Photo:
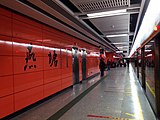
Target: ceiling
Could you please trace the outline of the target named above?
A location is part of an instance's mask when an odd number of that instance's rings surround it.
[[[87,24],[93,29],[107,41],[108,41],[114,46],[116,46],[116,51],[121,51],[127,57],[131,48],[133,36],[135,31],[137,20],[140,9],[141,0],[60,0],[63,4],[73,11],[76,16]],[[127,9],[127,13],[126,13],[122,15],[106,16],[94,18],[89,18],[86,14],[95,13],[109,11],[117,10],[121,10],[123,9]],[[126,36],[108,37],[105,36],[110,35],[118,35],[121,34],[127,34]]]
[[[135,29],[137,25],[137,21],[139,14],[141,4],[141,0],[11,0],[13,1],[7,0],[0,0],[0,4],[34,19],[44,23],[65,32],[71,35],[81,39],[95,46],[101,47],[109,51],[122,51],[123,55],[128,56],[132,42]],[[124,8],[127,12],[124,13],[126,14],[110,16],[106,16],[95,18],[91,18],[86,14],[101,12],[117,10],[123,10]],[[127,34],[126,36],[112,37],[105,37],[108,35],[114,35],[117,34]]]

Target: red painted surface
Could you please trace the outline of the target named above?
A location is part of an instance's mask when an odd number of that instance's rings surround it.
[[[43,98],[43,86],[40,86],[30,89],[17,93],[14,95],[15,99],[15,111],[19,110],[27,106],[40,100]]]
[[[57,81],[52,82],[44,85],[44,97],[46,97],[57,92],[61,90],[61,80],[57,80]]]
[[[61,79],[61,69],[54,69],[56,70],[51,69],[53,70],[48,70],[44,71],[44,82],[45,84],[51,82],[56,81]],[[53,80],[53,78],[54,78],[54,79]]]
[[[16,20],[13,19],[13,37],[21,38],[24,39],[38,41],[36,40],[41,40],[42,38],[42,30],[39,28],[29,24]]]
[[[1,107],[0,114],[0,118],[6,117],[5,116],[10,114],[14,112],[14,106],[13,99],[13,95],[8,95],[10,96],[1,97],[0,100],[0,109]]]
[[[13,55],[16,56],[22,56],[26,57],[26,52],[28,52],[28,49],[27,49],[30,45],[31,47],[31,42],[33,46],[31,52],[35,53],[35,57],[41,57],[45,54],[42,53],[44,53],[44,49],[40,46],[42,46],[42,43],[37,41],[28,40],[24,39],[15,38],[11,39],[13,40]]]
[[[13,19],[20,21],[27,24],[35,27],[43,29],[42,28],[42,24],[39,23],[30,19],[20,15],[13,13],[12,12]]]
[[[70,77],[63,78],[62,81],[62,89],[64,89],[72,85],[73,84],[72,77],[73,76],[68,76]]]
[[[14,56],[13,59],[14,69],[14,73],[17,74],[23,73],[32,72],[43,70],[43,58],[41,57],[36,57],[36,61],[34,62],[30,60],[28,63],[28,66],[27,66],[25,71],[24,68],[26,64],[25,57],[20,57]],[[36,68],[34,67],[29,68],[29,66],[31,66],[32,65],[36,65]]]
[[[25,17],[11,12],[0,7],[0,20],[1,18],[0,27],[0,65],[2,69],[0,69],[0,108],[4,110],[0,110],[0,118],[4,117],[19,110],[40,100],[46,97],[56,93],[68,87],[73,85],[72,74],[72,52],[71,50],[73,46],[77,46],[79,50],[82,48],[86,48],[87,51],[99,52],[99,48],[93,46],[69,35],[57,30],[32,20]],[[88,77],[100,71],[98,67],[99,61],[98,56],[96,57],[90,54],[91,55],[87,55],[87,77]],[[82,59],[79,55],[79,68],[80,80],[82,80]]]
[[[9,11],[2,8],[0,8],[0,15],[7,16],[7,17],[11,17],[12,13]]]
[[[87,61],[86,59],[87,62],[87,66],[86,64],[87,70],[86,69],[87,72],[87,77],[89,77],[99,72],[100,71],[99,68],[99,57],[96,57],[89,54],[87,54]]]
[[[0,51],[0,56],[4,55],[5,57],[6,55],[9,56],[9,55],[12,56],[12,38],[7,36],[4,36],[0,35],[0,49],[1,53]]]
[[[8,95],[13,94],[13,76],[3,76],[1,77],[0,78],[1,81],[0,86],[0,97],[3,97]]]
[[[0,26],[1,26],[0,29],[0,34],[3,35],[12,36],[12,19],[8,17],[1,15],[0,16],[0,21],[1,19]]]
[[[17,92],[23,91],[28,89],[32,89],[34,87],[38,86],[43,85],[43,72],[41,71],[39,72],[33,72],[25,74],[20,74],[14,75],[14,91]]]
[[[8,75],[12,75],[13,73],[12,59],[12,56],[0,56],[0,62],[1,60],[0,65],[1,67],[0,72],[0,76]]]

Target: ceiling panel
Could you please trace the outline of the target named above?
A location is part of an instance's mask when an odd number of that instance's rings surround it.
[[[141,1],[142,0],[138,0],[135,2],[136,0],[68,0],[71,2],[82,12],[80,13],[75,13],[75,15],[76,15],[85,21],[84,19],[87,19],[88,23],[92,24],[92,29],[94,25],[95,26],[94,30],[98,31],[102,34],[99,34],[103,37],[105,37],[108,35],[127,34],[128,34],[128,36],[124,37],[118,37],[106,38],[112,43],[126,42],[127,43],[119,44],[114,44],[116,47],[128,45],[129,47],[129,35],[132,35],[134,34],[134,32],[136,24],[138,14],[134,15],[131,15],[137,13],[140,11],[130,14],[129,10],[130,11],[139,9],[139,6],[135,4],[139,4]],[[93,13],[105,12],[110,11],[118,10],[122,10],[126,9],[127,12],[125,14],[110,16],[111,15],[105,16],[101,15],[96,18],[97,17],[88,17],[88,14]],[[126,49],[128,55],[129,48],[124,48]],[[133,25],[134,23],[134,27]]]
[[[128,33],[129,29],[129,23],[128,25],[129,21],[128,23],[129,19],[129,15],[120,15],[118,16],[105,17],[90,19],[90,20],[92,23],[93,24],[102,32],[105,34],[113,34],[111,33],[115,34],[116,32],[119,33]]]

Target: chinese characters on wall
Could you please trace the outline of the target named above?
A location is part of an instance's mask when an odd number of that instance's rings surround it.
[[[25,57],[26,65],[24,66],[24,70],[25,72],[27,68],[31,69],[32,68],[36,68],[36,66],[37,65],[33,64],[29,65],[29,61],[33,61],[34,64],[36,62],[35,54],[36,53],[32,52],[32,43],[30,43],[30,44],[27,48],[28,52],[26,52],[26,59]]]
[[[57,67],[58,62],[57,57],[56,50],[54,50],[53,53],[53,55],[50,51],[48,55],[49,59],[49,64],[51,68],[54,63],[54,67]]]
[[[26,56],[25,61],[24,71],[26,71],[28,67],[28,69],[36,68],[37,67],[35,63],[36,63],[35,53],[32,51],[33,47],[31,42],[30,44],[27,48]],[[48,63],[50,67],[55,66],[53,67],[57,67],[58,63],[56,50],[54,50],[53,53],[49,52],[48,57]]]

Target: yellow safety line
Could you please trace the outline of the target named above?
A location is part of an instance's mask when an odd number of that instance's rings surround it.
[[[144,120],[144,119],[141,106],[138,94],[136,94],[135,98],[136,96],[137,106],[138,107],[137,110],[139,110],[138,116],[139,118],[139,120]],[[131,90],[133,90],[132,88]],[[136,115],[134,116],[136,117]],[[136,119],[137,119],[138,118],[136,118]]]
[[[155,92],[154,91],[150,86],[146,80],[146,85],[154,97],[155,97]],[[140,75],[142,78],[141,74]]]
[[[126,113],[125,114],[129,116],[135,117],[135,115],[134,114]]]
[[[146,84],[148,88],[155,98],[155,93],[152,88],[151,88],[147,82],[146,83]]]
[[[138,95],[137,95],[138,107],[140,111],[139,110],[139,114],[140,120],[144,120],[142,110],[140,102]]]
[[[111,120],[136,120],[136,119],[124,118],[114,118]]]

